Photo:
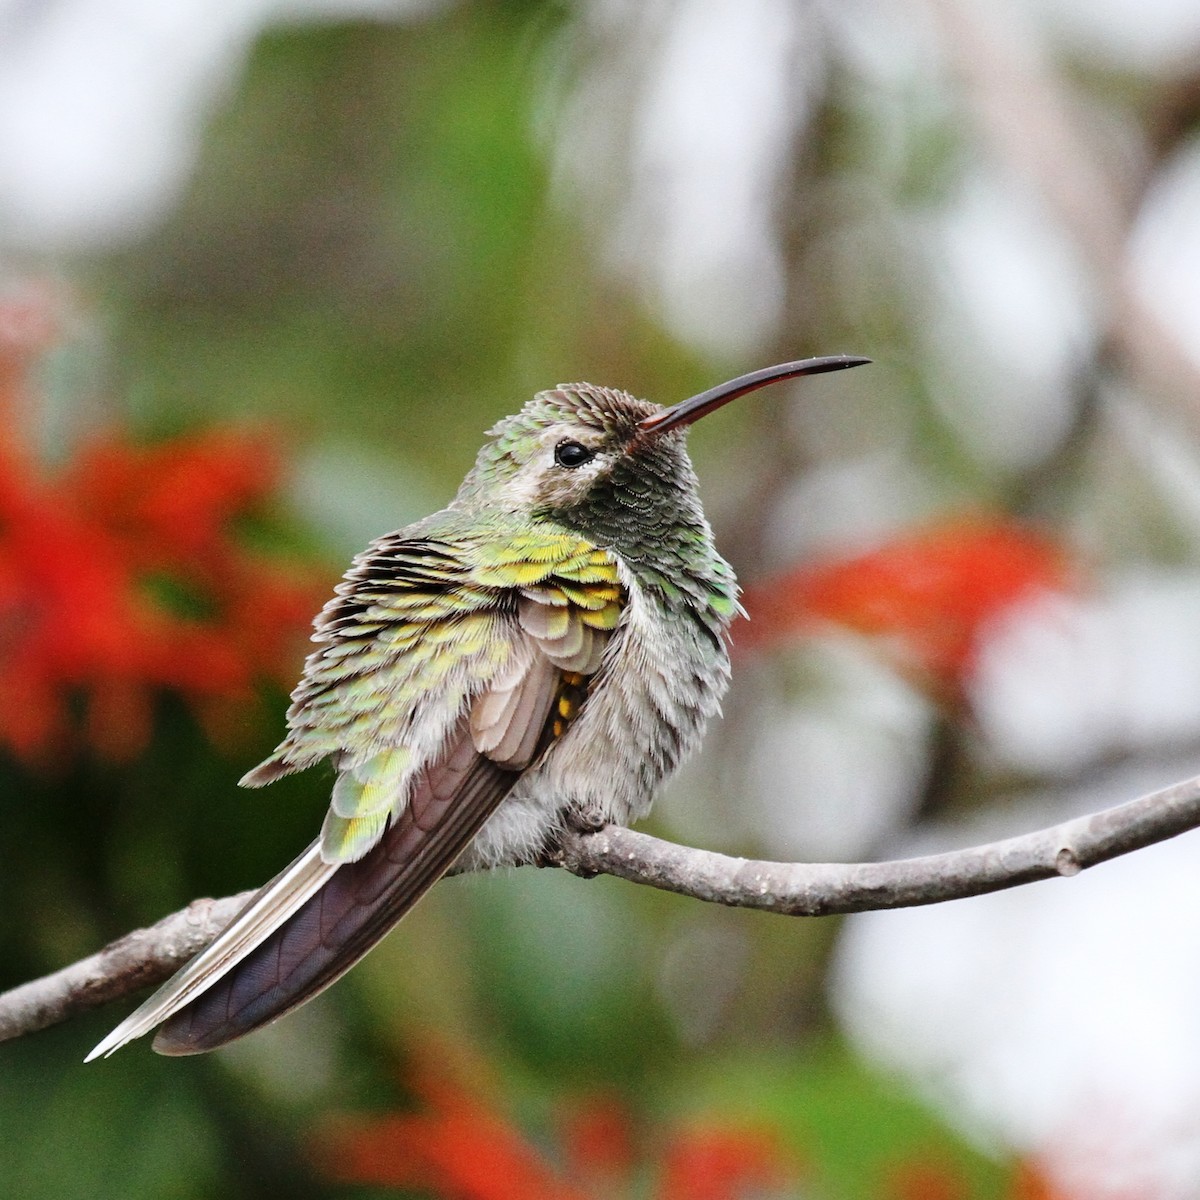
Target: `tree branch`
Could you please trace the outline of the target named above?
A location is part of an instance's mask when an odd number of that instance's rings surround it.
[[[0,994],[0,1042],[50,1026],[140,989],[162,982],[223,930],[255,892],[249,891],[220,900],[200,899],[147,928],[131,932],[92,955],[58,971]]]
[[[1071,877],[1086,868],[1200,827],[1200,777],[1111,808],[1038,831],[974,847],[929,856],[866,864],[804,864],[746,860],[675,844],[614,825],[592,833],[569,833],[549,861],[583,878],[603,873],[705,901],[795,916],[814,916],[915,906],[968,897],[1057,876]],[[132,932],[91,957],[0,995],[0,1042],[49,1026],[164,979],[214,938],[254,893],[247,892],[220,900],[199,900],[148,928]]]
[[[702,900],[793,916],[817,916],[917,906],[970,897],[1057,876],[1070,877],[1097,863],[1137,850],[1200,826],[1200,777],[1164,789],[1124,804],[1038,831],[979,846],[927,856],[876,863],[781,863],[742,859],[682,846],[617,826],[570,838],[554,857],[555,863],[580,876],[606,874]]]

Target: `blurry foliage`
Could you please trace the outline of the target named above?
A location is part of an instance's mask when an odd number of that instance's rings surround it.
[[[428,1044],[413,1057],[406,1074],[417,1108],[383,1116],[336,1118],[323,1129],[316,1157],[327,1175],[338,1179],[398,1187],[423,1186],[450,1200],[612,1200],[641,1195],[662,1200],[762,1200],[774,1196],[823,1200],[1031,1200],[1023,1181],[1032,1173],[1003,1171],[981,1157],[967,1154],[917,1106],[886,1080],[871,1073],[830,1040],[802,1054],[768,1058],[754,1053],[713,1059],[665,1084],[662,1078],[629,1106],[605,1091],[562,1102],[540,1116],[554,1127],[551,1136],[530,1140],[489,1097],[497,1091],[466,1066],[464,1052]]]
[[[330,1117],[317,1132],[311,1159],[330,1179],[378,1186],[389,1196],[411,1187],[450,1200],[751,1200],[1060,1200],[1036,1162],[1021,1161],[1003,1170],[981,1156],[968,1153],[891,1081],[870,1072],[833,1039],[822,1039],[801,1055],[719,1057],[628,1104],[604,1090],[559,1101],[536,1119],[540,1135],[531,1138],[495,1098],[498,1090],[461,1047],[439,1046],[435,1039],[410,1056],[404,1073],[414,1106],[384,1114]]]
[[[266,408],[309,433],[355,431],[448,478],[463,474],[484,429],[546,383],[580,377],[612,381],[636,372],[645,389],[671,394],[684,354],[643,315],[589,276],[580,238],[549,205],[545,168],[530,139],[531,113],[541,98],[537,40],[553,31],[544,7],[534,27],[508,5],[470,4],[412,26],[367,25],[264,35],[235,100],[216,120],[188,196],[162,231],[103,267],[97,278],[110,307],[129,392],[149,428],[185,421],[198,409],[237,416]]]

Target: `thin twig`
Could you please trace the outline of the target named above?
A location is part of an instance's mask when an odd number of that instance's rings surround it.
[[[220,900],[200,899],[149,927],[128,933],[98,952],[56,972],[0,994],[0,1042],[33,1032],[165,980],[223,930],[254,893],[249,891]]]
[[[1038,831],[979,846],[923,857],[865,864],[812,864],[768,862],[736,858],[676,844],[613,825],[596,832],[566,835],[552,862],[583,877],[606,874],[706,901],[794,916],[813,916],[915,906],[968,897],[1057,876],[1071,877],[1085,868],[1200,827],[1200,777],[1103,811]],[[0,995],[0,1042],[38,1030],[162,980],[207,944],[250,898],[249,892],[217,901],[199,900],[147,929],[132,932],[95,955]]]
[[[578,875],[606,874],[706,901],[794,916],[816,916],[916,906],[969,897],[1057,876],[1068,877],[1098,863],[1137,850],[1200,826],[1200,779],[1192,779],[1127,803],[1038,831],[987,844],[934,855],[876,863],[844,864],[777,863],[735,858],[667,842],[616,826],[574,838],[556,855],[558,864]]]

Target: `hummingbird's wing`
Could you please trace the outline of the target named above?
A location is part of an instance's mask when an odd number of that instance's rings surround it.
[[[288,1011],[326,987],[371,948],[454,862],[521,775],[565,729],[583,702],[622,612],[623,595],[612,556],[575,535],[547,528],[491,531],[486,538],[444,513],[442,527],[422,525],[379,541],[360,556],[316,624],[322,648],[310,656],[289,712],[290,733],[277,752],[245,780],[256,785],[330,756],[340,772],[321,838],[259,893],[224,932],[97,1046],[89,1058],[105,1055],[167,1020],[154,1045],[159,1052],[185,1054],[215,1048]]]
[[[407,530],[378,540],[356,559],[336,595],[317,618],[314,638],[322,647],[310,656],[288,712],[289,734],[273,756],[242,778],[243,785],[256,787],[329,757],[340,770],[322,835],[322,856],[330,862],[353,861],[373,845],[421,769],[437,758],[460,714],[469,710],[478,749],[499,764],[523,770],[541,744],[540,715],[550,707],[560,673],[593,674],[622,611],[623,594],[613,556],[584,539],[550,525],[506,524],[493,517],[481,531],[479,520],[448,510]]]

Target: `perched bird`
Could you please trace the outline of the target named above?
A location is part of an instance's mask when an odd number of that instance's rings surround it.
[[[364,955],[451,865],[486,866],[534,861],[567,825],[624,824],[646,814],[656,791],[698,743],[729,682],[726,630],[739,607],[734,571],[716,551],[685,445],[685,426],[737,397],[778,380],[861,365],[863,358],[834,355],[764,368],[665,409],[617,390],[580,383],[544,391],[494,427],[449,508],[373,542],[356,560],[315,622],[313,651],[291,700],[286,737],[274,754],[240,781],[254,788],[328,759],[337,773],[320,838],[255,896],[223,932],[95,1048],[88,1059],[109,1053],[164,1022],[153,1048],[170,1056],[208,1051],[273,1020],[320,992]]]

